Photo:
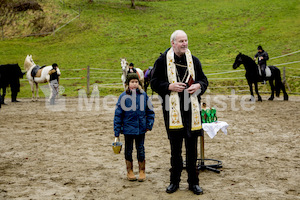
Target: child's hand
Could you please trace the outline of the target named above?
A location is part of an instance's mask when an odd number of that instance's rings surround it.
[[[150,131],[148,130],[150,129],[146,129],[146,132]]]

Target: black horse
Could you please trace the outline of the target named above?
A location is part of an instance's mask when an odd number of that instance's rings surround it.
[[[242,64],[244,65],[246,72],[245,76],[247,80],[248,84],[250,88],[250,92],[252,97],[251,99],[254,99],[253,88],[253,83],[255,87],[255,91],[258,97],[258,101],[262,101],[262,99],[258,91],[258,87],[257,83],[263,80],[259,74],[259,71],[258,66],[253,59],[248,56],[241,53],[239,53],[236,57],[235,61],[233,65],[233,69],[239,68],[238,67]],[[267,100],[273,100],[274,98],[274,91],[276,91],[276,96],[279,97],[281,89],[284,94],[284,100],[288,100],[288,96],[286,92],[285,87],[281,80],[281,75],[280,71],[277,67],[273,66],[267,66],[270,68],[271,72],[271,76],[264,79],[269,80],[269,83],[271,87],[271,95],[269,99]],[[273,83],[273,82],[275,79],[275,87]]]
[[[23,74],[18,64],[9,64],[5,65],[0,65],[0,92],[2,88],[2,95],[0,94],[0,104],[4,104],[4,101],[6,93],[6,87],[10,86],[11,90],[11,96],[12,102],[18,102],[16,98],[17,98],[17,94],[20,90],[20,83],[19,79],[22,78],[23,78],[24,72]]]

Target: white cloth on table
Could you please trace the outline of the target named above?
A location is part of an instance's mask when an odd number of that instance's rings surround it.
[[[219,130],[221,130],[226,136],[227,134],[227,127],[229,126],[226,122],[222,121],[215,121],[217,122],[207,123],[203,123],[202,126],[203,130],[208,134],[210,138],[212,138],[216,135]]]

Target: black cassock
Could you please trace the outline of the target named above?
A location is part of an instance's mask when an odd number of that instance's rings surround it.
[[[195,131],[191,131],[191,107],[188,101],[188,110],[184,111],[184,92],[178,93],[180,100],[180,105],[182,120],[184,128],[180,129],[169,129],[169,112],[166,108],[170,108],[168,100],[166,100],[166,96],[170,95],[171,91],[168,88],[170,83],[168,82],[167,63],[166,55],[169,49],[167,49],[155,62],[151,79],[151,88],[160,95],[163,101],[162,104],[165,124],[171,148],[171,172],[170,179],[171,183],[178,184],[180,181],[181,172],[183,168],[182,147],[183,139],[185,139],[186,155],[186,163],[188,175],[188,183],[191,185],[198,185],[199,183],[198,175],[196,167],[197,155],[197,137],[201,130]],[[195,78],[194,83],[199,83],[201,86],[201,91],[198,97],[199,104],[201,99],[201,95],[205,92],[208,86],[208,82],[207,78],[203,72],[201,64],[198,58],[192,56],[194,67],[195,74]],[[187,63],[185,55],[181,57],[176,56],[176,53],[174,56],[175,61],[178,74],[177,73],[178,79],[176,80],[184,82],[183,78],[185,77],[187,68],[181,66],[187,66]]]

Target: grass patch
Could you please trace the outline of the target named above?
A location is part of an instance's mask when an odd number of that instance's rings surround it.
[[[24,60],[27,54],[32,54],[35,62],[40,65],[50,65],[57,62],[62,72],[62,78],[86,77],[86,70],[74,71],[70,69],[80,69],[88,67],[103,69],[97,71],[93,69],[91,76],[91,85],[95,83],[101,85],[100,95],[112,94],[116,95],[122,92],[120,58],[125,57],[137,67],[145,69],[153,65],[160,53],[170,46],[169,38],[172,32],[177,29],[182,29],[187,32],[189,39],[189,48],[193,54],[199,58],[203,65],[204,73],[211,74],[219,72],[232,71],[232,65],[237,54],[241,52],[252,57],[256,52],[256,46],[261,45],[268,52],[271,58],[299,50],[300,16],[300,6],[298,0],[291,0],[287,1],[277,0],[258,1],[234,0],[230,1],[224,0],[189,0],[184,2],[179,0],[157,1],[136,1],[136,9],[130,9],[130,0],[96,0],[92,3],[80,0],[67,0],[61,1],[55,0],[55,8],[62,13],[70,13],[81,10],[81,16],[53,35],[42,37],[33,37],[6,39],[0,42],[1,64],[12,63],[18,63],[23,68]],[[235,79],[244,76],[244,72],[229,73],[208,76],[212,93],[230,93],[232,89],[219,86],[231,86],[246,85],[245,79]],[[300,93],[299,80],[300,72],[298,63],[286,65],[287,73],[287,80],[293,93]],[[86,87],[86,78],[81,79],[62,79],[61,84],[65,89],[65,96],[78,96],[78,89]],[[268,66],[300,60],[300,53],[268,61]],[[19,97],[27,97],[31,96],[28,82],[23,81]],[[50,12],[51,8],[44,7],[45,12]],[[100,72],[115,72],[113,73],[98,73]],[[282,70],[284,66],[278,66]]]

